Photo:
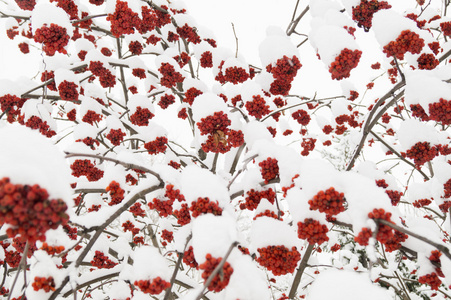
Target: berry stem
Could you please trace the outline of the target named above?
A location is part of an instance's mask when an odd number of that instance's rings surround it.
[[[27,240],[22,257],[19,264],[17,272],[12,285],[8,296],[8,300],[10,300],[18,278],[22,269],[24,269],[24,276],[26,276],[26,263],[29,246],[29,244]],[[26,285],[26,277],[24,277],[24,285]]]

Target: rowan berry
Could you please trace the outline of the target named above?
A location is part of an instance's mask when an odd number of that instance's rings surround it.
[[[77,89],[78,89],[78,85],[73,82],[71,82],[64,80],[58,86],[58,88],[59,94],[62,100],[73,101],[79,100],[78,99],[79,93]]]
[[[183,261],[186,265],[187,265],[192,268],[198,268],[198,264],[194,257],[193,247],[191,246],[184,252]]]
[[[129,208],[129,211],[136,217],[141,216],[139,217],[144,217],[146,216],[145,212],[141,207],[141,203],[137,202]]]
[[[111,32],[117,39],[123,34],[130,34],[134,33],[134,27],[138,26],[140,22],[139,15],[135,12],[130,9],[126,1],[122,1],[118,0],[116,3],[115,10],[113,14],[108,14],[106,20],[111,23]]]
[[[120,129],[110,129],[109,133],[106,136],[107,139],[110,140],[111,143],[116,146],[119,146],[124,139],[124,136],[126,136],[126,133],[122,132],[122,130]]]
[[[265,181],[265,183],[269,183],[269,181],[278,177],[279,173],[279,168],[277,159],[272,158],[268,157],[267,159],[259,163],[260,169],[262,176],[262,177]]]
[[[212,54],[210,51],[207,51],[203,52],[200,59],[200,63],[201,67],[205,68],[209,68],[213,67]]]
[[[220,208],[217,201],[215,202],[210,201],[208,197],[203,198],[199,197],[197,200],[192,202],[191,205],[190,210],[192,213],[192,217],[195,218],[200,215],[203,214],[210,213],[214,215],[222,215],[222,208]]]
[[[191,217],[189,211],[188,205],[185,203],[184,202],[181,206],[180,210],[176,210],[174,211],[174,215],[177,219],[177,223],[182,226],[187,224],[191,222]]]
[[[34,38],[35,42],[43,44],[43,48],[42,48],[46,55],[53,56],[57,51],[64,54],[68,54],[64,47],[68,44],[69,39],[69,35],[67,33],[67,29],[58,25],[51,23],[49,27],[45,25],[35,30]]]
[[[95,251],[95,254],[92,261],[91,260],[91,265],[100,269],[102,268],[109,269],[114,267],[119,263],[116,263],[109,259],[107,255],[106,257],[103,252],[99,251]]]
[[[148,151],[148,153],[153,155],[154,154],[163,153],[166,151],[167,147],[168,140],[167,138],[163,136],[164,137],[158,137],[154,140],[150,142],[144,144],[144,148]]]
[[[182,100],[185,102],[190,104],[188,105],[192,105],[196,97],[202,94],[203,94],[203,92],[193,87],[187,89],[185,93],[185,98]]]
[[[173,95],[168,94],[164,94],[160,99],[158,103],[158,104],[162,109],[166,109],[167,108],[174,103],[175,103],[175,96]]]
[[[333,79],[339,80],[350,77],[350,71],[355,68],[358,64],[363,51],[357,50],[351,50],[345,47],[335,59],[335,61],[331,63],[329,70]]]
[[[291,250],[281,244],[280,246],[270,246],[263,248],[258,248],[259,256],[256,260],[259,264],[267,269],[277,276],[293,273],[301,257],[295,246]]]
[[[437,274],[438,273],[432,272],[434,273],[427,274],[418,278],[418,282],[423,284],[427,284],[430,285],[432,290],[438,290],[438,289],[442,283]]]
[[[309,244],[313,244],[317,243],[319,245],[326,241],[330,240],[327,235],[328,229],[326,225],[323,225],[318,221],[311,218],[307,218],[302,222],[298,222],[298,237],[302,239],[306,239],[309,243]]]
[[[36,1],[34,0],[15,0],[15,1],[19,7],[23,10],[33,11],[34,8],[36,4]]]
[[[149,120],[153,118],[155,115],[147,108],[143,108],[140,106],[138,106],[133,114],[130,115],[130,122],[135,125],[140,126],[148,126],[149,124]]]
[[[249,115],[253,116],[258,119],[260,119],[265,115],[269,114],[270,112],[269,107],[266,103],[265,99],[259,95],[255,96],[252,96],[253,100],[251,101],[246,102],[245,106],[247,111],[248,111]]]
[[[325,213],[329,215],[337,215],[345,210],[345,206],[344,205],[346,200],[345,199],[344,194],[337,191],[332,187],[324,191],[318,192],[312,199],[308,201],[311,210],[318,210]]]
[[[51,291],[55,291],[55,284],[54,280],[52,276],[48,277],[38,277],[36,276],[33,281],[32,286],[35,291],[41,290],[41,289],[45,291],[47,293]]]
[[[136,286],[144,293],[148,294],[155,295],[159,294],[171,286],[172,285],[168,282],[160,278],[161,277],[157,277],[151,280],[143,280],[135,281],[134,284]]]
[[[233,272],[233,268],[231,267],[230,263],[226,262],[223,266],[221,271],[213,277],[213,279],[208,287],[208,290],[216,292],[219,292],[225,288],[228,284],[231,276]],[[206,281],[210,275],[217,266],[222,260],[222,258],[213,258],[210,253],[206,255],[206,260],[203,264],[199,265],[199,269],[204,270],[202,274],[202,278]]]
[[[184,77],[179,72],[175,71],[174,67],[171,64],[167,63],[162,63],[160,68],[157,70],[164,76],[160,78],[160,84],[166,87],[169,88],[175,87],[176,83],[182,82],[184,81]]]
[[[357,22],[358,27],[363,27],[365,31],[369,31],[372,26],[372,20],[374,13],[382,9],[387,9],[392,7],[385,1],[380,2],[376,0],[361,0],[359,5],[352,8],[352,19]]]

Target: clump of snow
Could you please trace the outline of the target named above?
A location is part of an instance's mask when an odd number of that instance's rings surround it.
[[[397,133],[401,146],[405,149],[409,149],[413,146],[418,142],[429,142],[433,145],[439,144],[439,134],[435,128],[430,125],[415,119],[407,119],[401,123],[400,127]]]
[[[224,213],[220,216],[215,216],[211,214],[207,214],[199,216],[193,221],[192,230],[192,240],[193,250],[196,261],[200,264],[204,262],[207,254],[211,254],[214,258],[224,257],[231,244],[238,240],[235,220],[229,215]]]
[[[57,25],[66,29],[69,36],[72,36],[73,32],[73,27],[70,22],[67,13],[63,9],[56,6],[45,1],[39,1],[33,10],[32,17],[31,15],[32,31],[34,35],[36,31],[40,27],[47,25],[49,28],[52,23]]]
[[[393,292],[390,291],[372,283],[368,274],[342,270],[331,269],[322,272],[315,280],[309,290],[307,298],[310,300],[319,300],[330,299],[332,298],[336,300],[361,300],[362,296],[366,300],[390,300],[394,299]]]
[[[134,252],[133,261],[134,259],[133,268],[133,280],[150,280],[159,277],[165,281],[169,282],[171,277],[171,273],[166,260],[158,251],[157,248],[150,246],[142,246]]]
[[[420,104],[428,115],[429,112],[429,104],[436,102],[441,98],[450,101],[451,89],[450,85],[437,77],[429,71],[421,70],[416,70],[414,71],[405,72],[406,79],[405,96],[405,102],[407,106],[414,104]]]
[[[373,15],[372,25],[372,29],[375,34],[377,40],[382,47],[386,45],[391,41],[395,41],[402,31],[407,30],[417,32],[417,27],[414,21],[404,17],[395,11],[391,9],[384,9],[380,10]]]
[[[212,93],[205,93],[196,97],[194,102],[192,106],[193,116],[194,121],[200,121],[201,119],[206,117],[210,115],[215,115],[213,113],[223,111],[225,114],[228,110],[226,104],[222,98]]]
[[[312,45],[317,51],[325,65],[329,66],[341,52],[342,50],[346,48],[350,50],[358,50],[359,48],[355,40],[344,28],[332,25],[328,25],[324,24],[326,25],[315,27],[312,26],[312,30],[309,34],[309,39]]]
[[[10,125],[0,128],[0,140],[4,141],[0,146],[0,177],[9,177],[12,183],[33,185],[38,184],[43,188],[47,189],[51,198],[60,198],[67,201],[71,198],[70,179],[70,170],[65,160],[63,153],[45,137],[38,132],[22,126]]]
[[[283,58],[284,54],[288,57],[296,56],[299,57],[299,53],[297,49],[290,39],[282,29],[278,27],[272,26],[268,27],[266,32],[267,36],[259,46],[259,53],[262,64],[262,66],[266,66],[270,64],[275,63],[279,59]]]
[[[265,217],[260,217],[255,220],[252,225],[251,230],[250,237],[251,243],[249,249],[252,252],[256,252],[258,248],[263,248],[269,246],[274,246],[283,245],[291,250],[292,247],[296,247],[300,250],[300,243],[295,230],[285,222],[271,218]]]

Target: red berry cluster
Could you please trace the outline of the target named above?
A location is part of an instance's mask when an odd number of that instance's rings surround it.
[[[192,42],[193,44],[197,44],[201,42],[201,40],[197,33],[195,29],[186,24],[185,23],[183,27],[178,27],[177,29],[177,33],[184,39],[189,42]]]
[[[310,115],[304,110],[300,109],[293,113],[292,114],[293,119],[294,119],[300,124],[304,126],[307,126],[309,123],[311,119]]]
[[[107,257],[109,256],[105,256],[103,252],[99,251],[95,251],[95,254],[93,260],[91,261],[91,265],[98,268],[102,268],[109,269],[114,267],[119,263],[116,263],[112,261]]]
[[[149,120],[153,118],[154,114],[150,112],[149,108],[144,108],[144,109],[140,106],[138,106],[135,112],[131,115],[130,116],[130,120],[132,124],[139,126],[148,126],[149,124]]]
[[[149,208],[157,210],[161,218],[162,217],[166,217],[172,214],[173,212],[172,203],[173,205],[174,200],[171,199],[167,200],[162,200],[154,197],[153,201],[148,203]]]
[[[202,118],[200,122],[197,122],[197,126],[199,129],[202,135],[214,134],[216,131],[220,131],[224,132],[227,131],[227,127],[231,125],[231,122],[228,117],[225,113],[221,111],[219,112],[215,112],[213,116],[207,116],[206,118]]]
[[[153,10],[147,6],[141,6],[141,12],[142,18],[139,23],[137,27],[138,31],[142,34],[144,34],[155,29],[158,17],[154,10]]]
[[[34,8],[36,4],[36,1],[34,0],[15,0],[15,1],[19,7],[23,10],[25,10],[32,11]]]
[[[24,42],[18,44],[19,49],[22,53],[26,54],[30,52],[29,50],[29,46],[28,43]]]
[[[213,67],[212,54],[210,51],[204,51],[206,52],[202,53],[200,60],[200,63],[201,67],[205,68],[209,68]]]
[[[319,245],[326,241],[330,240],[327,235],[328,229],[326,225],[323,225],[318,221],[311,218],[307,218],[302,222],[298,222],[298,238],[306,240],[310,243],[308,244],[313,244],[317,243]]]
[[[173,232],[169,231],[165,229],[162,230],[161,238],[164,240],[169,241],[167,242],[172,242],[174,238],[173,236]]]
[[[430,285],[432,290],[438,290],[438,289],[442,283],[438,276],[436,272],[435,272],[419,277],[418,280],[419,283],[426,284]]]
[[[437,102],[429,104],[429,119],[438,122],[442,123],[442,125],[450,125],[451,123],[451,101],[440,98],[439,102]]]
[[[387,57],[393,56],[400,60],[404,59],[404,55],[407,51],[413,54],[419,54],[425,44],[423,39],[416,33],[409,30],[405,30],[401,32],[396,41],[391,41],[390,43],[383,47],[383,52],[386,53]]]
[[[145,217],[145,212],[141,207],[141,203],[137,202],[134,205],[129,208],[129,210],[134,216],[139,217],[137,216],[144,217]]]
[[[345,47],[335,59],[335,61],[331,63],[329,70],[333,79],[342,80],[340,79],[349,78],[351,70],[355,68],[358,64],[363,51],[357,50],[351,50]]]
[[[157,277],[152,280],[143,280],[135,281],[134,284],[136,286],[144,293],[155,295],[159,294],[171,286],[172,285],[168,282],[164,280],[159,277]]]
[[[266,216],[267,217],[273,218],[279,220],[284,220],[281,218],[279,218],[278,214],[271,210],[265,210],[265,211],[255,215],[256,216],[252,219],[255,220],[260,217]],[[282,214],[283,216],[283,212],[281,212]]]
[[[180,110],[177,115],[178,118],[185,120],[188,116],[187,112],[186,107],[184,107],[181,109]]]
[[[432,203],[433,202],[429,199],[418,199],[420,200],[415,200],[412,204],[414,207],[419,208],[426,206]]]
[[[358,27],[363,27],[365,31],[369,31],[372,25],[372,20],[374,13],[382,9],[387,9],[392,7],[386,1],[370,0],[362,0],[358,6],[352,8],[353,20],[357,22]]]
[[[289,273],[293,273],[301,256],[296,247],[292,247],[291,250],[281,244],[280,246],[270,246],[263,248],[258,248],[259,256],[256,260],[259,264],[267,269],[272,272],[275,276],[284,275]]]
[[[229,263],[226,261],[219,273],[215,275],[213,279],[208,287],[208,290],[216,292],[219,292],[225,288],[228,284],[231,276],[233,272],[233,269]],[[222,260],[222,258],[213,258],[210,253],[206,255],[206,260],[203,264],[199,265],[199,269],[204,270],[201,277],[206,281],[210,275],[216,267]]]
[[[139,232],[140,231],[138,227],[137,229],[134,224],[129,220],[128,220],[122,224],[122,226],[124,230],[124,232],[128,231],[132,232],[133,235],[137,235]]]
[[[51,79],[54,79],[54,72],[52,71],[44,71],[41,75],[41,82],[45,82]],[[57,91],[57,89],[54,81],[51,81],[53,82],[47,84],[47,88],[52,91]]]
[[[385,192],[389,197],[393,206],[396,206],[399,202],[402,195],[403,197],[403,193],[401,192],[396,191],[392,190],[386,190]]]
[[[165,95],[161,96],[159,101],[158,104],[162,109],[165,109],[174,103],[175,103],[175,96],[173,95],[167,94],[163,94]]]
[[[83,115],[82,121],[87,123],[91,125],[94,125],[94,122],[99,122],[101,121],[103,117],[101,114],[97,114],[95,111],[89,110],[88,110],[84,116]]]
[[[174,189],[174,185],[170,184],[167,184],[166,187],[166,191],[164,196],[168,198],[173,201],[177,200],[180,202],[185,201],[185,198],[183,194],[181,194],[179,189]]]
[[[379,224],[376,239],[380,242],[386,246],[386,251],[391,252],[396,250],[401,247],[401,243],[405,241],[408,236],[401,232],[394,230],[390,227],[383,224]],[[391,213],[387,212],[383,209],[375,209],[367,215],[372,219],[382,219],[394,224],[391,220]],[[372,231],[367,228],[363,228],[362,230],[354,240],[361,245],[368,245],[369,238],[372,236]]]
[[[332,187],[324,191],[318,192],[312,199],[308,201],[311,210],[319,210],[320,212],[324,212],[329,215],[337,215],[345,210],[345,199],[344,194],[337,191]]]
[[[200,215],[203,214],[210,213],[214,215],[222,215],[222,208],[220,208],[217,201],[215,202],[210,201],[208,197],[203,198],[199,197],[197,200],[192,202],[191,205],[190,210],[192,213],[192,217],[195,218]]]
[[[95,167],[95,166],[90,160],[86,159],[87,160],[75,160],[73,164],[71,166],[72,171],[72,175],[76,177],[85,176],[87,177],[88,181],[97,181],[101,178],[103,177],[104,171],[101,170]]]
[[[245,106],[249,114],[249,115],[253,116],[258,119],[260,119],[265,115],[269,114],[270,112],[269,107],[266,103],[265,99],[259,95],[255,96],[252,96],[253,100],[251,101],[246,102]]]
[[[312,138],[303,138],[301,144],[301,146],[303,149],[301,153],[301,155],[306,156],[308,156],[310,152],[314,150],[315,146],[316,139]]]
[[[451,208],[451,201],[444,201],[444,203],[440,204],[439,207],[441,211],[445,214],[447,214],[449,211],[450,206]],[[446,191],[445,192],[446,194]]]
[[[75,141],[78,142],[82,142],[93,150],[95,150],[95,146],[99,146],[100,145],[99,141],[90,137],[87,137],[83,139],[79,139]]]
[[[104,67],[102,62],[98,61],[91,61],[88,68],[92,73],[94,75],[98,77],[99,77],[99,81],[104,88],[113,87],[115,86],[116,82],[116,78],[111,72],[111,71]]]
[[[50,246],[45,242],[44,242],[40,249],[45,251],[50,255],[58,254],[64,251],[65,247],[63,246]]]
[[[118,0],[116,3],[115,12],[112,14],[108,14],[106,20],[111,22],[111,32],[115,37],[119,38],[123,34],[130,34],[134,33],[134,27],[138,26],[140,22],[139,15],[131,9],[128,6],[127,2]]]
[[[67,33],[67,29],[58,25],[51,23],[49,28],[46,24],[40,28],[36,29],[34,36],[35,42],[43,44],[43,51],[49,56],[53,56],[57,51],[64,54],[67,54],[67,52],[64,48],[68,43],[69,39],[69,35]]]
[[[189,103],[189,105],[192,105],[196,97],[202,94],[203,94],[203,92],[193,87],[192,87],[188,89],[187,90],[185,93],[185,97],[183,101],[187,103]]]
[[[109,185],[107,186],[106,191],[110,193],[111,199],[111,200],[108,204],[111,206],[121,203],[124,198],[125,189],[124,191],[120,186],[120,184],[115,181],[111,181]]]
[[[170,88],[174,87],[176,84],[184,81],[184,77],[179,72],[175,71],[174,67],[171,64],[167,63],[162,63],[160,68],[158,70],[163,76],[160,80],[161,85],[166,86],[164,87]]]
[[[451,36],[451,21],[447,22],[444,22],[440,23],[440,27],[444,36]]]
[[[154,154],[163,153],[166,151],[167,147],[168,139],[165,137],[157,137],[155,140],[144,144],[144,148],[147,150],[149,154]]]
[[[433,146],[431,147],[430,143],[428,142],[417,142],[416,144],[406,151],[406,156],[411,159],[413,159],[416,167],[419,168],[424,164],[429,161],[430,161],[434,158],[439,154],[439,151],[437,147]]]
[[[429,117],[426,113],[423,107],[419,104],[412,104],[410,105],[411,111],[413,116],[419,118],[423,121],[429,121]]]
[[[303,66],[295,55],[291,58],[284,56],[276,61],[275,65],[271,65],[266,66],[267,72],[271,73],[275,79],[271,84],[270,88],[270,92],[274,95],[282,95],[287,96],[291,87],[291,82],[295,79],[293,78],[297,75],[297,71]]]
[[[0,206],[2,209],[0,216],[0,225],[8,224],[12,225],[6,231],[9,237],[13,237],[20,234],[20,241],[27,241],[33,245],[37,240],[44,241],[46,231],[50,229],[55,229],[61,224],[66,224],[68,220],[68,215],[64,212],[67,210],[67,206],[63,200],[59,199],[50,199],[47,191],[36,184],[32,186],[11,183],[9,178],[0,179]]]
[[[113,54],[112,53],[111,50],[106,47],[102,47],[104,48],[100,48],[102,49],[100,50],[103,55],[109,57]]]
[[[385,188],[384,189],[388,187],[388,185],[385,180],[386,179],[382,179],[380,180],[376,180],[376,185],[379,187]]]
[[[135,55],[139,55],[141,54],[143,49],[143,45],[138,41],[131,41],[128,46],[131,53]]]
[[[279,168],[277,159],[268,157],[267,159],[259,163],[261,173],[262,177],[265,181],[265,183],[270,183],[268,182],[277,177],[278,177],[279,173]]]
[[[58,85],[58,88],[59,94],[62,100],[74,101],[78,100],[79,93],[77,89],[79,87],[74,82],[70,82],[65,80]]]
[[[132,71],[132,75],[141,79],[147,78],[146,77],[146,73],[144,69],[140,68],[134,68]]]
[[[198,268],[198,264],[194,257],[193,247],[191,246],[184,252],[183,261],[184,263],[192,268]]]
[[[191,222],[191,217],[189,211],[188,205],[185,203],[184,202],[181,206],[180,210],[176,210],[175,209],[174,214],[177,219],[177,223],[182,226],[187,224]]]
[[[36,116],[32,116],[26,121],[25,126],[35,130],[38,129],[41,134],[49,138],[57,134],[55,131],[50,129],[50,127],[47,123],[47,121],[42,121],[41,117]]]
[[[276,195],[272,188],[269,188],[269,189],[261,191],[257,191],[253,189],[247,191],[247,197],[245,198],[245,202],[240,205],[240,208],[243,209],[253,210],[256,209],[260,202],[262,198],[266,198],[270,203],[274,203]]]
[[[126,135],[127,134],[121,131],[123,130],[119,129],[110,129],[109,133],[106,136],[106,137],[113,145],[118,146],[120,145]]]
[[[168,164],[170,166],[174,168],[175,169],[179,169],[181,168],[181,164],[180,164],[176,162],[171,160]]]
[[[235,67],[228,67],[225,71],[224,80],[231,83],[235,84],[242,83],[249,79],[249,75],[244,68],[233,66]]]
[[[49,2],[57,2],[57,6],[61,8],[70,16],[70,20],[78,19],[78,8],[74,1],[70,0],[52,0]],[[78,25],[81,27],[79,23]]]
[[[430,54],[423,53],[417,60],[419,69],[424,69],[429,70],[436,69],[434,68],[440,64],[438,63],[440,63],[438,59],[436,59],[434,55],[429,53]]]
[[[77,227],[70,227],[70,226],[66,224],[62,226],[65,232],[69,237],[72,240],[76,240],[78,231]]]
[[[32,285],[33,289],[36,291],[43,289],[46,293],[50,292],[51,291],[55,291],[55,284],[54,280],[52,276],[48,277],[35,277],[33,282]]]

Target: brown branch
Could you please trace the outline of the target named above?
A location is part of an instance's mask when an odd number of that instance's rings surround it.
[[[304,254],[304,256],[298,268],[289,293],[289,297],[290,299],[294,299],[302,277],[304,271],[307,266],[308,261],[312,253],[314,246],[314,244],[309,244]]]
[[[92,284],[100,281],[109,279],[119,276],[120,272],[116,272],[96,278],[78,285],[77,285],[75,289],[69,291],[64,294],[63,293],[63,297],[67,297],[71,295],[73,293],[80,289],[88,286]]]
[[[427,238],[420,235],[404,228],[390,222],[386,220],[380,219],[373,219],[377,222],[390,227],[396,230],[416,238],[434,247],[441,252],[447,257],[451,260],[451,254],[448,248]]]
[[[75,157],[89,157],[99,159],[100,161],[104,160],[106,161],[110,161],[123,166],[128,169],[138,169],[147,173],[154,175],[160,182],[161,183],[163,183],[163,181],[159,175],[159,174],[145,167],[137,165],[132,163],[128,163],[115,159],[99,155],[91,154],[77,153],[73,153],[65,152],[66,156],[65,155],[66,158]]]
[[[174,284],[176,280],[176,277],[182,261],[183,260],[184,252],[186,249],[188,244],[192,237],[192,235],[189,235],[187,239],[184,247],[183,252],[178,253],[179,256],[173,273],[171,279],[170,283],[170,287],[166,290],[163,300],[169,300],[171,295],[171,291]]]
[[[202,289],[196,298],[196,300],[200,300],[202,297],[205,290],[211,283],[213,279],[217,274],[223,267],[228,257],[232,251],[238,244],[238,242],[233,242],[230,246],[226,254],[222,259],[221,261],[216,267],[210,275],[204,284],[203,288]]]
[[[107,219],[103,224],[99,226],[95,233],[83,250],[75,262],[75,268],[81,265],[82,262],[94,244],[103,232],[108,225],[109,225],[118,217],[125,211],[129,209],[137,200],[154,191],[160,189],[164,187],[163,181],[160,181],[159,185],[155,185],[149,188],[143,190],[137,193],[133,196],[122,206]],[[48,300],[54,300],[58,297],[62,290],[70,280],[70,276],[66,276],[61,284],[52,294]]]
[[[291,21],[287,29],[286,34],[289,36],[294,33],[297,26],[300,21],[303,17],[308,11],[309,10],[309,6],[305,6],[307,7],[301,13],[295,20]]]

